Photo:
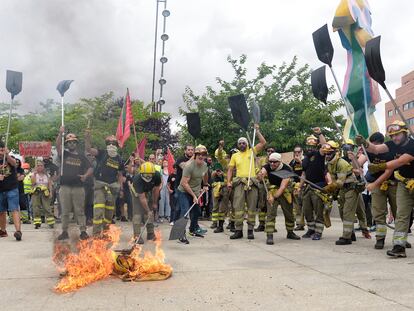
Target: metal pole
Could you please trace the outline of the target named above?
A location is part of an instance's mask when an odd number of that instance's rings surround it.
[[[11,119],[13,103],[13,97],[10,102],[9,112],[8,121],[7,129],[6,133],[5,144],[5,148],[7,151],[8,145],[8,141],[10,133],[10,129]],[[3,159],[3,166],[6,167],[6,152],[4,152]],[[4,173],[4,168],[3,170],[3,175]]]
[[[163,23],[163,34],[165,34],[166,30],[166,22],[167,18],[168,17],[164,16]],[[163,41],[162,44],[162,56],[164,56],[165,52],[165,41]],[[162,63],[161,66],[161,76],[163,79],[164,75],[164,63]],[[160,94],[159,98],[161,99],[163,95],[163,86],[161,83],[160,88]],[[158,109],[158,111],[162,112],[162,108],[161,104],[157,103]],[[167,2],[167,0],[164,0],[164,10],[166,10]]]
[[[154,51],[153,68],[153,72],[152,91],[152,96],[151,96],[153,108],[152,106],[152,112],[156,112],[156,105],[154,101],[155,83],[156,60],[157,50],[157,46],[158,26],[158,22],[159,4],[159,0],[156,0],[156,15],[155,26],[154,45]]]
[[[60,174],[62,177],[63,173],[64,155],[64,133],[62,133],[61,136],[61,165]],[[61,126],[64,127],[64,98],[62,95],[61,100]]]
[[[385,91],[393,105],[396,110],[404,123],[406,124],[411,136],[414,137],[414,134],[411,128],[411,127],[398,106],[390,93],[387,88],[384,88]]]

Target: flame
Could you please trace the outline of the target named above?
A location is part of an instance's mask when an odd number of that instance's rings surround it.
[[[111,250],[119,243],[121,231],[118,227],[111,225],[104,238],[99,239],[93,238],[84,241],[80,241],[77,245],[77,253],[72,253],[68,244],[56,244],[53,259],[59,272],[64,273],[63,277],[55,287],[55,291],[62,293],[74,291],[96,281],[104,279],[108,277],[113,273],[117,274],[124,280],[132,280],[136,281],[151,280],[159,280],[168,278],[172,273],[172,267],[164,263],[165,255],[161,247],[161,236],[160,232],[156,232],[155,251],[155,255],[148,251],[141,257],[142,248],[139,246],[133,247],[131,252],[119,251],[121,252]],[[118,258],[122,260],[122,264],[120,267]]]

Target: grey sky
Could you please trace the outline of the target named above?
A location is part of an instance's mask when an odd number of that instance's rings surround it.
[[[128,86],[133,97],[149,102],[151,94],[155,0],[1,0],[0,13],[0,38],[2,45],[0,52],[0,101],[7,101],[9,97],[4,87],[6,68],[24,72],[23,91],[17,98],[22,104],[21,111],[35,111],[38,102],[51,98],[58,100],[56,85],[62,79],[76,80],[65,98],[71,103],[82,97],[92,97],[111,90],[118,96],[124,95]],[[272,64],[280,64],[297,55],[301,63],[308,63],[314,68],[321,66],[314,52],[311,33],[325,23],[331,24],[338,1],[328,0],[299,1],[263,0],[248,1],[240,0],[168,0],[168,9],[172,12],[167,21],[167,33],[171,36],[165,49],[169,60],[165,68],[166,85],[164,95],[166,101],[165,110],[177,116],[176,108],[182,104],[181,95],[187,84],[200,93],[206,85],[215,85],[215,77],[231,78],[231,71],[225,60],[228,55],[236,57],[243,53],[248,54],[251,73],[263,61]],[[371,2],[374,34],[382,34],[382,55],[387,74],[387,82],[392,92],[399,84],[401,75],[414,69],[413,44],[414,20],[412,16],[414,5],[413,0],[376,0]],[[342,83],[346,60],[345,52],[341,45],[336,32],[332,37],[335,49],[334,66]],[[383,124],[383,104],[379,104],[377,116],[379,123]]]

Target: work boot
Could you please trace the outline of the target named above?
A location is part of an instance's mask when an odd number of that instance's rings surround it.
[[[217,228],[212,232],[217,233],[219,233],[224,232],[223,225],[224,225],[224,221],[220,220],[218,225]]]
[[[253,230],[248,230],[248,233],[247,238],[250,240],[254,239],[254,237]]]
[[[235,230],[234,234],[230,236],[230,239],[239,239],[243,238],[243,234],[242,230]]]
[[[405,247],[398,245],[394,245],[392,250],[387,251],[387,255],[396,258],[406,258],[406,256]]]
[[[186,237],[186,235],[185,235],[178,240],[178,241],[183,244],[190,244],[190,243]]]
[[[408,242],[406,242],[406,246],[404,247],[409,248],[411,248],[412,247],[410,243]]]
[[[86,231],[81,231],[80,235],[80,239],[83,240],[85,240],[89,238],[89,236]]]
[[[63,231],[58,237],[57,239],[60,240],[65,240],[69,239],[69,236],[67,231]]]
[[[308,229],[306,233],[303,235],[302,234],[302,238],[311,238],[312,236],[315,232],[314,230],[310,229]]]
[[[254,232],[264,232],[265,228],[265,225],[262,223],[260,223],[257,228],[254,229]]]
[[[305,229],[303,225],[297,225],[294,229],[294,231],[304,231]]]
[[[49,227],[50,229],[54,229],[54,224],[50,224]]]
[[[385,239],[377,239],[376,243],[374,247],[376,249],[383,249],[384,247]]]
[[[272,233],[268,233],[267,236],[266,244],[269,245],[273,245],[274,243],[273,239],[273,235]]]
[[[352,232],[351,239],[352,241],[356,241],[356,237],[355,232]]]
[[[371,237],[370,233],[368,229],[362,229],[362,233],[363,237],[367,239],[371,239]]]
[[[17,241],[21,241],[22,237],[22,232],[20,231],[16,231],[14,234],[14,236]]]
[[[155,232],[148,232],[147,235],[147,239],[148,241],[153,240],[151,241],[156,241],[156,237],[154,233]]]
[[[235,225],[234,221],[231,221],[229,225],[230,225],[230,229],[229,227],[230,232],[235,232],[236,230],[235,229]]]
[[[287,235],[287,239],[298,240],[302,239],[292,231],[288,231]]]
[[[35,229],[39,229],[41,226],[41,224],[35,224]]]
[[[210,227],[212,229],[218,228],[217,227],[217,223],[215,220]]]
[[[322,235],[322,234],[317,232],[312,236],[312,240],[320,240]]]
[[[341,237],[334,243],[337,245],[348,245],[352,244],[352,240],[350,239],[346,239],[342,237]]]

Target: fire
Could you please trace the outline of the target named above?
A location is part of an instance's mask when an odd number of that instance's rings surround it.
[[[55,291],[62,293],[74,291],[96,281],[104,279],[108,277],[112,274],[117,274],[124,280],[132,280],[136,281],[147,280],[156,280],[168,278],[172,272],[172,267],[164,263],[165,255],[161,248],[161,236],[159,232],[156,233],[157,238],[155,252],[155,256],[149,252],[145,252],[143,257],[140,256],[142,248],[138,247],[133,247],[131,252],[125,251],[114,251],[111,249],[118,244],[120,238],[121,232],[120,228],[111,225],[104,239],[91,239],[84,241],[80,241],[77,246],[77,253],[70,252],[70,247],[60,244],[56,245],[53,259],[56,264],[59,271],[64,272],[63,277],[55,287]]]

